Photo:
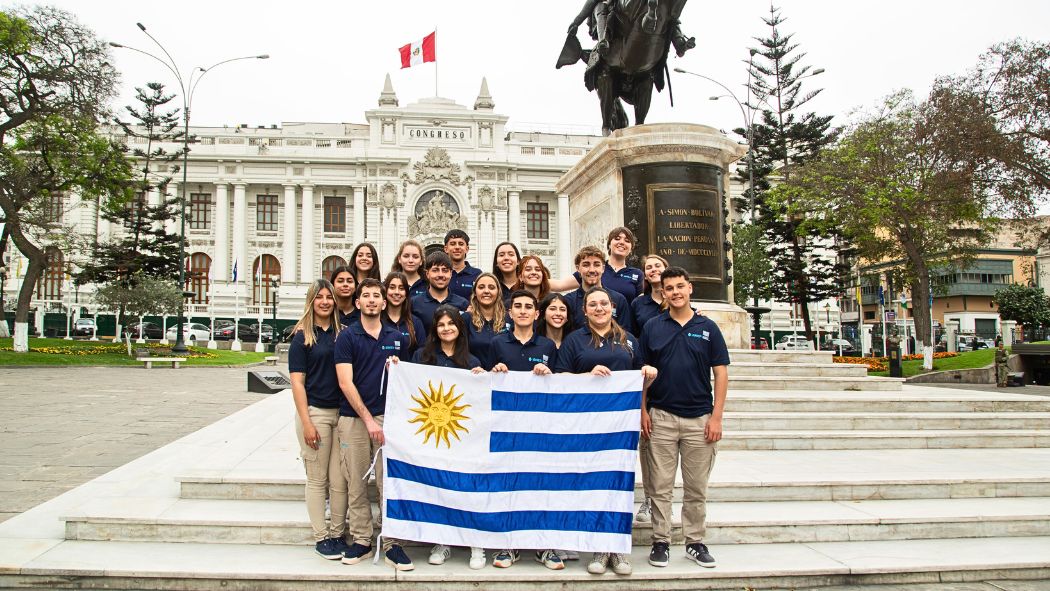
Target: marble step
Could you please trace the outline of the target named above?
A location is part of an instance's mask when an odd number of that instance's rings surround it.
[[[839,363],[808,363],[804,364],[783,362],[741,362],[733,361],[730,367],[730,377],[749,376],[783,376],[806,377],[867,377],[867,366]]]
[[[722,450],[802,450],[865,449],[970,449],[1003,448],[1050,448],[1050,430],[1002,430],[826,430],[822,431],[802,430],[773,430],[728,432],[719,444]]]
[[[727,411],[722,425],[727,432],[775,430],[899,430],[1037,430],[1050,429],[1050,412],[1010,412],[1006,413],[982,412],[937,413],[881,412],[858,413],[854,412],[749,412]]]
[[[752,543],[856,541],[983,537],[1050,536],[1050,497],[1023,498],[888,500],[858,501],[806,501],[715,503],[708,505],[706,544]],[[118,504],[105,498],[83,506],[80,513],[64,516],[67,540],[218,543],[312,544],[312,536],[303,501],[246,501],[122,499]],[[634,544],[643,546],[651,541],[651,524],[635,523],[633,530]],[[681,542],[681,504],[673,503],[672,541]]]
[[[898,392],[902,390],[903,379],[897,378],[873,377],[825,377],[758,375],[754,376],[744,375],[736,375],[730,370],[729,387],[731,397],[734,391],[747,390],[773,390],[836,391],[887,391]]]
[[[731,363],[735,364],[739,362],[782,363],[810,364],[815,363],[832,363],[834,353],[829,351],[795,351],[761,350],[732,349],[729,351]]]
[[[814,392],[737,391],[728,397],[726,403],[726,413],[741,412],[902,412],[920,413],[931,412],[1050,412],[1050,397],[1041,397],[1026,395],[967,392],[928,387],[917,393],[918,387],[910,386],[908,393],[862,392],[851,391],[835,392],[824,391]],[[950,398],[944,393],[951,393]]]
[[[457,550],[443,566],[427,565],[427,548],[407,548],[416,570],[398,573],[384,564],[368,561],[351,566],[318,558],[309,547],[286,545],[63,541],[20,550],[20,567],[0,570],[0,587],[53,589],[64,581],[84,587],[116,589],[222,591],[233,589],[329,590],[334,587],[373,590],[410,588],[440,591],[466,588],[505,591],[537,590],[548,591],[606,590],[633,591],[657,589],[676,590],[800,589],[836,585],[889,585],[885,591],[898,590],[904,586],[947,581],[1016,580],[1019,586],[995,587],[1006,590],[1033,590],[1023,582],[1050,578],[1050,537],[963,538],[965,539],[826,542],[821,543],[712,545],[710,550],[719,563],[715,569],[703,569],[685,558],[682,546],[672,546],[669,566],[659,569],[647,564],[648,546],[635,547],[630,558],[634,574],[623,577],[612,574],[597,576],[586,573],[587,554],[560,571],[549,571],[527,554],[510,569],[496,569],[490,563],[482,570],[469,570],[465,552]],[[970,589],[959,584],[954,589]]]

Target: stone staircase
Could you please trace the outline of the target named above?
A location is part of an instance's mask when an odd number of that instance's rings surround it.
[[[293,410],[289,394],[276,395],[0,525],[0,588],[225,589],[325,589],[348,584],[361,589],[415,587],[429,589],[490,588],[743,589],[817,588],[851,584],[895,584],[1050,579],[1050,398],[1017,394],[1018,389],[990,393],[912,386],[888,379],[894,390],[867,389],[865,378],[825,367],[824,354],[734,352],[731,372],[775,373],[780,364],[805,364],[829,374],[798,376],[860,387],[828,390],[748,389],[731,386],[725,424],[726,436],[711,479],[707,541],[720,565],[706,570],[684,559],[681,546],[673,546],[671,566],[660,570],[647,565],[650,525],[635,523],[634,576],[587,575],[584,560],[554,573],[526,558],[509,569],[470,570],[460,549],[443,568],[426,565],[426,547],[409,547],[417,570],[398,574],[381,563],[347,566],[322,560],[313,554],[303,497],[304,480],[291,421]],[[675,514],[680,516],[681,483],[675,489]]]

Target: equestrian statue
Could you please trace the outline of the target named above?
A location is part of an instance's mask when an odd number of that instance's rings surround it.
[[[568,36],[556,64],[557,68],[583,61],[586,65],[584,80],[587,90],[598,92],[602,116],[602,132],[606,137],[613,131],[630,125],[620,99],[634,106],[635,124],[643,124],[649,109],[653,87],[662,92],[666,82],[670,92],[667,61],[672,44],[679,58],[695,46],[695,38],[685,36],[681,31],[679,18],[687,0],[586,0],[583,8],[568,29]],[[577,37],[578,28],[586,19],[591,37],[596,43],[593,49],[584,50]]]

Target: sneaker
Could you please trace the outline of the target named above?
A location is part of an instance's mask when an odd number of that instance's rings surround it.
[[[373,555],[373,548],[370,546],[365,546],[355,542],[344,551],[341,558],[341,563],[351,565],[359,563]]]
[[[451,556],[451,549],[448,545],[438,544],[432,548],[428,561],[432,565],[443,565],[447,559]]]
[[[494,557],[493,566],[499,568],[509,568],[514,563],[518,561],[521,557],[519,552],[515,550],[500,550]]]
[[[556,550],[556,555],[564,561],[579,561],[579,553],[575,551],[565,550]]]
[[[588,565],[587,570],[590,574],[600,575],[606,572],[610,557],[608,553],[594,553],[590,562]]]
[[[399,571],[410,571],[415,568],[411,560],[400,545],[393,545],[386,552],[384,558],[384,562]]]
[[[651,511],[652,509],[651,498],[645,497],[635,516],[635,522],[640,523],[651,523]]]
[[[547,568],[553,570],[560,570],[564,568],[564,563],[557,555],[557,553],[553,550],[536,551],[536,561],[542,564]]]
[[[476,570],[484,568],[487,562],[485,552],[483,548],[475,547],[471,547],[471,555],[469,561],[469,568]]]
[[[694,543],[686,545],[686,555],[691,559],[695,561],[701,566],[707,568],[711,568],[715,567],[717,563],[711,554],[710,554],[706,545],[702,543]]]
[[[669,544],[666,542],[655,542],[652,546],[648,561],[652,566],[661,567],[667,567],[669,560]]]
[[[632,567],[627,555],[623,554],[611,554],[609,557],[609,562],[612,567],[613,572],[618,575],[628,575],[632,574]]]
[[[341,552],[338,550],[335,539],[327,538],[315,544],[315,552],[322,557],[328,560],[339,560],[341,557]]]
[[[335,549],[339,552],[341,558],[344,553],[350,549],[350,546],[347,544],[342,536],[336,538],[331,538]]]

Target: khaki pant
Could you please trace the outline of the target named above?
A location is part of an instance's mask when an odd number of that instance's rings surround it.
[[[313,449],[304,442],[303,424],[296,413],[295,427],[300,446],[300,451],[307,477],[305,499],[315,542],[321,541],[327,538],[342,538],[345,530],[347,503],[347,483],[341,468],[341,456],[336,447],[339,443],[336,434],[339,412],[339,408],[327,409],[308,406],[309,416],[321,439],[319,449]],[[325,508],[327,498],[330,501],[331,524],[326,524]]]
[[[348,481],[348,507],[347,524],[349,543],[357,543],[367,546],[372,546],[373,528],[373,517],[367,491],[367,481],[364,477],[378,448],[373,444],[363,420],[357,417],[339,417],[338,428],[343,473]],[[383,494],[383,459],[381,453],[375,463],[375,474],[381,509]],[[382,545],[383,552],[400,542],[396,540],[383,538]],[[373,418],[382,427],[385,418],[381,415]]]
[[[639,460],[643,490],[646,498],[652,499],[652,492],[650,484],[651,459],[649,452],[649,440],[643,436],[640,436],[638,449],[639,453]]]
[[[717,452],[717,443],[707,443],[704,434],[705,427],[710,415],[693,418],[684,418],[653,407],[650,413],[652,421],[652,431],[649,445],[650,467],[646,484],[652,492],[652,521],[653,527],[652,542],[671,542],[671,504],[675,477],[680,457],[684,487],[682,519],[686,544],[702,542],[705,533],[706,497],[708,482]]]

